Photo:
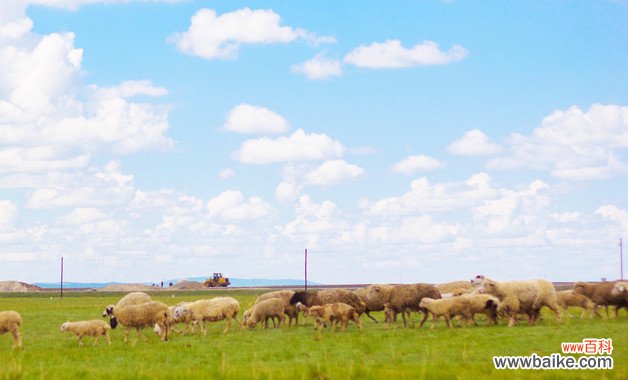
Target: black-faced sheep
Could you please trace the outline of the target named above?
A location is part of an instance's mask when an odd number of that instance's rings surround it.
[[[561,322],[561,313],[557,303],[556,294],[554,287],[549,281],[545,280],[512,281],[502,282],[495,281],[488,278],[484,278],[479,289],[480,294],[491,294],[497,297],[502,305],[499,307],[509,316],[509,322],[508,327],[513,326],[516,322],[517,313],[526,313],[530,316],[529,325],[535,324],[539,316],[542,306],[547,306],[555,313],[558,321]]]
[[[327,289],[313,292],[297,291],[290,300],[290,304],[296,304],[299,302],[305,306],[309,307],[314,306],[321,306],[330,303],[344,303],[353,307],[360,316],[367,309],[365,304],[357,295],[350,291],[345,289]]]
[[[259,322],[264,321],[264,328],[268,328],[268,319],[278,318],[279,323],[274,326],[277,328],[283,323],[286,306],[286,302],[280,298],[269,298],[256,303],[250,310],[250,315],[244,323],[244,326],[253,329]]]
[[[615,295],[611,294],[612,290],[617,283],[617,281],[610,282],[593,283],[581,282],[575,282],[573,290],[575,293],[584,295],[591,299],[595,304],[594,313],[599,316],[599,306],[605,306],[607,315],[609,317],[608,308],[610,306],[615,306],[615,316],[618,317],[618,310],[628,304],[625,299],[621,294]]]
[[[199,300],[186,305],[175,308],[174,318],[185,318],[185,314],[189,314],[192,321],[200,324],[203,335],[207,334],[205,323],[226,320],[226,327],[223,333],[227,333],[230,328],[232,318],[241,325],[243,324],[236,318],[240,310],[240,305],[238,301],[231,297],[218,297],[208,300]]]
[[[595,307],[595,303],[590,299],[582,294],[576,293],[572,290],[565,290],[556,292],[558,305],[565,310],[566,314],[570,317],[574,317],[569,313],[568,308],[570,306],[583,308],[580,318],[584,317],[587,311],[591,311],[591,316],[593,316]]]
[[[360,318],[355,308],[347,304],[341,303],[332,303],[319,306],[313,306],[308,309],[308,314],[315,318],[315,324],[318,328],[320,333],[323,326],[331,324],[333,331],[337,325],[340,325],[341,330],[345,330],[349,321],[353,321],[361,330],[362,328]]]
[[[104,336],[108,344],[111,345],[111,340],[109,334],[109,330],[112,328],[107,323],[101,320],[90,320],[86,321],[66,322],[61,325],[60,332],[70,332],[76,335],[78,340],[79,346],[83,346],[82,338],[85,336],[90,336],[95,337],[94,346],[97,344],[100,336]]]
[[[153,301],[135,305],[120,308],[110,305],[105,311],[106,315],[112,316],[110,323],[112,328],[116,328],[118,323],[126,327],[124,342],[127,342],[128,336],[132,328],[136,329],[139,336],[142,328],[158,325],[161,332],[161,340],[164,341],[168,339],[168,328],[169,310],[167,305],[158,301]]]
[[[22,348],[22,339],[20,334],[19,329],[22,323],[22,319],[19,313],[12,311],[0,311],[0,335],[10,332],[13,337],[13,349],[18,348]]]
[[[424,312],[424,317],[419,325],[422,327],[428,316],[427,311],[419,306],[420,302],[424,298],[441,299],[441,295],[433,284],[417,283],[419,284],[411,284],[395,285],[391,291],[390,301],[384,305],[389,310],[385,312],[388,323],[387,328],[393,320],[394,321],[398,313],[402,313],[402,317],[404,322],[404,327],[407,327],[407,322],[405,312],[408,311]]]

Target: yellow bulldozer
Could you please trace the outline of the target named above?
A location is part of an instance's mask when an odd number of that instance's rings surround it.
[[[207,278],[204,284],[207,287],[226,287],[231,284],[230,283],[229,279],[225,277],[223,277],[222,273],[213,273],[213,277]]]

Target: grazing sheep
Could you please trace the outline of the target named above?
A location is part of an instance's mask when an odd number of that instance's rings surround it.
[[[349,321],[353,321],[359,328],[361,331],[362,327],[360,317],[355,308],[347,304],[341,303],[330,303],[330,304],[311,306],[307,313],[315,318],[315,322],[320,332],[324,325],[331,324],[333,331],[339,323],[341,330],[345,331]]]
[[[191,321],[200,324],[203,335],[207,335],[206,322],[214,322],[226,320],[226,327],[223,333],[227,333],[229,331],[232,319],[236,320],[241,326],[242,324],[236,317],[240,310],[240,305],[238,301],[231,297],[215,297],[217,298],[198,300],[186,305],[180,306],[175,309],[174,317],[177,319],[188,318],[184,315],[188,314]]]
[[[290,300],[289,304],[295,304],[299,302],[308,307],[315,306],[321,306],[330,303],[337,303],[339,302],[347,304],[353,307],[360,316],[367,309],[365,304],[357,295],[350,291],[345,289],[328,289],[312,292],[296,291]]]
[[[496,324],[497,320],[497,311],[499,304],[499,299],[493,295],[483,294],[467,293],[459,296],[456,298],[463,298],[468,300],[470,309],[471,317],[471,323],[477,324],[474,318],[476,314],[484,314],[487,316],[489,324]]]
[[[423,298],[420,302],[419,306],[431,313],[433,318],[431,328],[433,329],[438,318],[443,316],[448,326],[452,329],[451,318],[457,315],[462,316],[469,324],[473,317],[470,310],[471,308],[469,299],[464,297],[453,297],[455,298],[439,299]]]
[[[186,327],[190,327],[190,323],[192,323],[191,328],[191,332],[193,335],[195,328],[195,324],[191,320],[188,313],[177,320],[174,315],[175,309],[180,306],[182,306],[192,303],[190,302],[181,302],[176,305],[168,307],[169,312],[168,321],[167,319],[168,326],[170,331],[183,335],[184,331],[175,329],[173,325],[184,323]],[[154,327],[154,331],[157,335],[161,335],[161,329],[157,323]]]
[[[109,335],[109,331],[111,328],[107,323],[101,320],[90,320],[88,321],[66,322],[61,325],[60,332],[70,332],[76,335],[78,339],[79,346],[83,346],[82,338],[85,336],[90,336],[95,337],[94,346],[98,343],[100,336],[104,336],[108,344],[111,345],[111,340]]]
[[[622,295],[618,293],[616,295],[610,294],[617,283],[617,281],[613,281],[611,282],[592,283],[582,282],[576,282],[573,289],[574,293],[581,294],[588,297],[595,303],[594,312],[596,315],[600,316],[599,311],[599,306],[605,306],[607,316],[610,316],[608,312],[608,306],[615,306],[615,315],[617,318],[619,309],[628,305],[628,303]]]
[[[594,314],[595,303],[590,299],[582,294],[576,293],[572,290],[565,290],[563,291],[556,292],[557,300],[559,306],[564,309],[566,313],[569,317],[574,317],[568,312],[568,307],[571,306],[579,307],[583,309],[583,310],[579,318],[583,318],[588,310],[591,311],[591,318]]]
[[[264,328],[268,329],[268,319],[278,318],[279,323],[274,326],[278,329],[283,322],[286,306],[286,302],[280,298],[269,298],[254,305],[251,310],[250,317],[246,319],[244,326],[252,330],[259,322],[264,321]]]
[[[452,282],[438,284],[434,285],[441,295],[454,292],[456,290],[461,291],[459,290],[463,290],[471,291],[477,287],[470,281],[454,281]]]
[[[0,311],[0,336],[8,332],[11,332],[13,339],[13,349],[18,348],[22,348],[22,339],[20,334],[19,329],[22,323],[22,319],[19,313],[12,311]]]
[[[130,331],[134,327],[137,331],[138,335],[142,335],[140,329],[158,324],[161,332],[161,340],[164,341],[168,339],[168,326],[169,312],[167,304],[157,301],[152,301],[136,305],[134,305],[121,308],[111,305],[107,307],[105,311],[106,315],[112,316],[110,323],[112,328],[116,328],[118,323],[126,327],[124,342],[127,342]]]
[[[386,285],[374,284],[364,288],[356,290],[355,293],[365,304],[365,314],[372,320],[378,323],[376,319],[370,315],[370,311],[380,311],[384,310],[384,305],[390,301],[390,295],[394,285]]]
[[[428,316],[427,311],[419,306],[420,302],[424,298],[441,299],[441,296],[435,286],[430,284],[419,283],[413,284],[395,285],[391,291],[390,301],[384,305],[388,310],[385,314],[389,328],[390,323],[395,320],[397,314],[401,312],[404,323],[404,327],[408,326],[405,313],[407,310],[420,312],[424,312],[424,317],[419,326],[422,327]]]
[[[498,282],[485,277],[479,289],[479,293],[484,294],[491,294],[497,297],[503,304],[501,308],[509,318],[509,327],[515,325],[517,313],[526,313],[530,316],[529,325],[535,324],[540,315],[540,310],[542,306],[547,306],[555,313],[558,321],[561,322],[561,313],[557,303],[556,294],[554,287],[549,281],[545,280],[512,281],[504,282]]]

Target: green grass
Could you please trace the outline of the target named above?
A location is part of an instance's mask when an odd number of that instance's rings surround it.
[[[73,335],[58,331],[62,322],[99,318],[106,305],[116,303],[122,293],[69,293],[62,300],[47,293],[0,294],[0,310],[17,310],[25,320],[22,329],[24,350],[11,350],[12,338],[7,334],[0,336],[0,379],[92,379],[96,378],[109,379],[203,379],[217,376],[222,379],[371,379],[381,378],[400,379],[549,378],[564,378],[627,379],[628,375],[626,341],[628,337],[628,318],[623,311],[618,319],[573,319],[558,325],[551,312],[543,314],[545,319],[536,326],[521,325],[511,328],[503,326],[482,326],[448,329],[441,320],[435,329],[403,328],[401,322],[387,330],[383,323],[375,324],[363,315],[363,332],[351,324],[345,332],[325,330],[319,338],[311,324],[290,328],[244,331],[236,323],[228,334],[223,335],[224,322],[208,324],[208,336],[172,334],[169,342],[163,342],[149,329],[143,330],[148,342],[131,333],[131,341],[126,344],[122,342],[124,330],[119,328],[111,333],[113,344],[109,347],[102,339],[96,347],[91,346],[92,338],[85,338],[85,346],[79,348]],[[561,352],[560,342],[578,342],[590,337],[613,339],[615,368],[611,370],[546,371],[494,370],[492,362],[492,355],[548,355]],[[161,292],[150,294],[153,298],[170,304],[218,295],[232,296],[239,300],[244,311],[261,292],[245,290],[221,290],[214,292]],[[382,313],[373,313],[381,321]]]

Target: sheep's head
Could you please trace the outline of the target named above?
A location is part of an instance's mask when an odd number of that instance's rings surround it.
[[[485,278],[485,276],[483,275],[477,275],[469,281],[471,282],[471,283],[477,286],[481,284]]]
[[[299,302],[303,304],[307,304],[307,301],[308,293],[304,291],[298,291],[294,293],[289,302],[291,304],[295,304]]]
[[[482,281],[480,286],[478,290],[480,294],[494,294],[496,291],[496,282],[488,278],[484,278]]]
[[[178,306],[180,307],[176,307],[174,311],[174,315],[173,315],[175,320],[179,320],[183,318],[187,312],[187,309],[183,306]]]
[[[422,298],[419,304],[420,309],[421,308],[426,308],[434,302],[434,300],[429,298]]]
[[[625,292],[628,287],[628,282],[619,282],[615,284],[611,291],[611,295],[614,296],[618,296],[623,293]]]
[[[307,315],[310,315],[316,317],[322,317],[323,315],[323,307],[321,306],[311,306],[307,312]],[[305,311],[304,314],[305,316]]]
[[[579,294],[584,294],[585,290],[588,286],[589,284],[585,282],[579,281],[574,284],[573,292]]]
[[[63,332],[67,331],[69,323],[70,322],[66,322],[62,324],[60,328],[60,331]]]
[[[497,310],[499,306],[499,302],[497,299],[491,298],[487,300],[485,304],[485,309],[488,309]]]
[[[105,317],[109,315],[113,315],[113,313],[114,305],[108,305],[104,311],[103,310],[102,317]]]

